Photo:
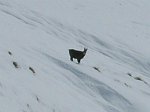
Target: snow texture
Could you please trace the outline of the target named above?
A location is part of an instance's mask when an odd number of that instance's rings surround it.
[[[149,104],[150,98],[150,48],[150,18],[149,12],[150,0],[103,0],[105,1],[97,0],[0,0],[0,72],[0,112],[150,112],[150,108]],[[84,47],[89,49],[84,57],[79,65],[76,60],[70,61],[68,49],[72,48],[79,50],[83,50]]]

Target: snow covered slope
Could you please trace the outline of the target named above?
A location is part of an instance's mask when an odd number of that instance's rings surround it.
[[[149,112],[150,108],[149,104],[150,98],[150,54],[149,50],[150,36],[150,17],[149,12],[150,0],[103,0],[105,1],[97,0],[31,0],[0,0],[0,72],[0,112]],[[74,48],[82,51],[84,47],[88,48],[87,54],[80,64],[76,64],[76,59],[73,63],[69,59],[68,48]]]

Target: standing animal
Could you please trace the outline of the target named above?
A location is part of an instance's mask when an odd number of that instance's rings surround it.
[[[85,49],[84,47],[84,51],[80,51],[72,49],[69,49],[70,59],[72,62],[74,57],[75,60],[76,58],[79,64],[81,60],[83,57],[84,57],[87,51],[86,47]]]

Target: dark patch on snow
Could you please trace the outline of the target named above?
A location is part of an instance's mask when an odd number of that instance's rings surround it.
[[[131,88],[131,86],[129,84],[125,83],[124,84],[125,86]]]
[[[31,73],[35,73],[35,70],[31,67],[29,67],[29,70],[33,72]]]
[[[127,73],[128,76],[132,77],[132,74],[131,73]]]
[[[101,72],[98,67],[93,67],[93,69],[99,72]]]
[[[39,98],[40,97],[36,96],[36,100],[39,102],[40,102]]]
[[[142,81],[144,80],[139,77],[134,77],[134,79],[141,81]]]
[[[8,51],[8,54],[11,55],[12,55],[12,52]]]
[[[14,68],[19,68],[19,66],[17,62],[13,62],[13,65],[16,67]]]

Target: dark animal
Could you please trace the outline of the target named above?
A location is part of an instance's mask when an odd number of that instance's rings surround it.
[[[75,60],[76,58],[79,64],[81,60],[83,57],[84,57],[87,51],[86,47],[85,49],[84,47],[84,51],[80,51],[72,49],[69,49],[70,59],[72,62],[74,57]]]

